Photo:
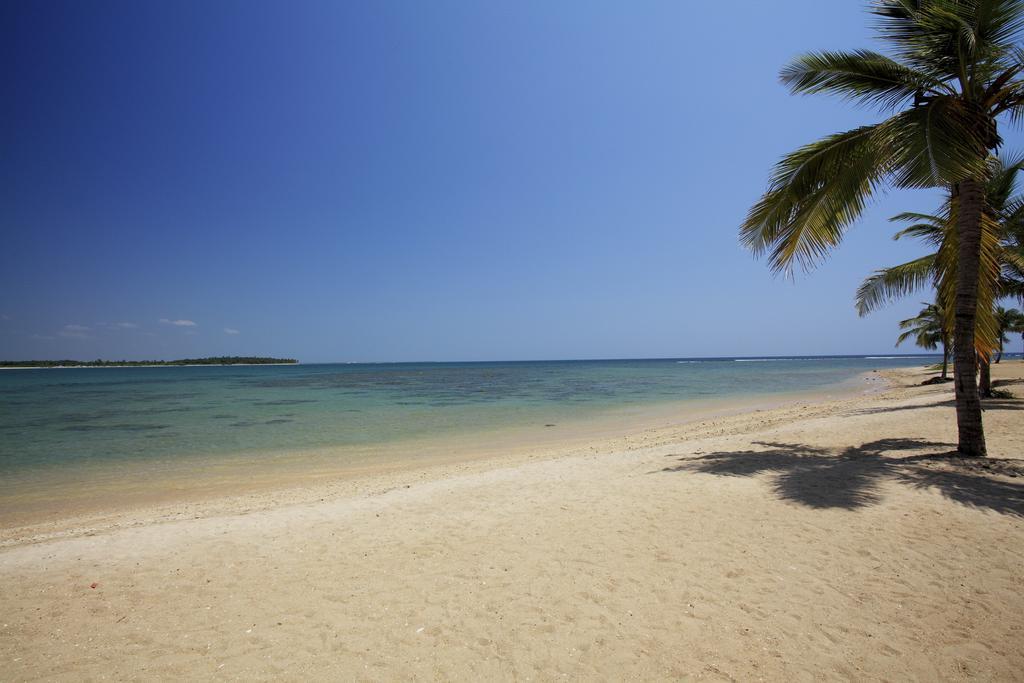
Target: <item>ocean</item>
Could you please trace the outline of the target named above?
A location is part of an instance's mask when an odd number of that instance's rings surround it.
[[[181,476],[223,459],[218,477],[243,479],[263,462],[286,453],[301,461],[301,453],[317,453],[321,463],[342,468],[369,453],[394,452],[411,459],[417,457],[416,443],[441,443],[501,429],[553,434],[552,428],[612,416],[639,415],[650,409],[678,406],[680,412],[703,401],[790,393],[848,384],[870,370],[932,364],[936,356],[892,356],[684,359],[514,362],[346,364],[309,364],[270,366],[90,368],[12,370],[0,372],[0,502],[12,503],[21,495],[44,497],[53,481],[89,488],[92,478],[157,480],[169,470]]]

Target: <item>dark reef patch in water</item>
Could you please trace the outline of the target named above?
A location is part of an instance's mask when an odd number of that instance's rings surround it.
[[[129,397],[134,401],[155,402],[191,399],[202,395],[198,392],[170,393],[151,393],[147,392],[134,394]]]
[[[126,424],[104,425],[69,425],[61,428],[62,431],[76,431],[80,432],[103,431],[140,431],[159,430],[171,428],[173,425],[151,424],[134,424],[124,423]]]
[[[229,423],[229,426],[243,428],[264,425],[273,425],[294,422],[292,419],[278,418],[262,421],[251,421],[243,420],[231,423]]]

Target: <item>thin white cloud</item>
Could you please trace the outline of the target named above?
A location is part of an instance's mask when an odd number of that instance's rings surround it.
[[[56,338],[51,335],[33,334],[30,335],[30,339],[37,340],[52,340]]]
[[[7,321],[11,320],[11,318],[9,315],[3,314],[1,316],[0,314],[0,319]]]
[[[174,320],[163,318],[158,321],[164,324],[168,324],[181,327],[195,327],[198,325],[194,321],[186,319],[180,319]]]
[[[90,338],[88,332],[92,329],[86,326],[75,324],[68,324],[61,330],[57,334],[62,337],[83,339]]]
[[[140,326],[133,322],[99,322],[95,323],[95,328],[112,329],[136,329]]]
[[[224,332],[229,335],[235,335],[240,334],[240,331],[236,329],[228,327],[224,327]]]

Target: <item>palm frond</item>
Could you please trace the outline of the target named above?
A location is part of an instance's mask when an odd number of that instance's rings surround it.
[[[1024,244],[1024,196],[1016,196],[1010,198],[1006,203],[1003,209],[1003,215],[1004,227],[1020,244]]]
[[[949,86],[925,73],[917,71],[879,53],[867,50],[856,50],[849,52],[821,51],[800,56],[782,69],[780,79],[793,93],[806,94],[824,93],[838,95],[845,99],[886,108],[895,108],[925,94],[956,94]]]
[[[1007,113],[1011,125],[1018,128],[1024,124],[1024,96],[1007,101],[999,108],[999,113]]]
[[[1024,70],[1024,53],[1019,46],[1015,46],[1010,50],[1007,61],[1009,65],[986,85],[982,101],[984,107],[1006,106],[1019,98],[1024,92],[1024,81],[1017,78]]]
[[[992,82],[1005,68],[1005,61],[1017,44],[1022,25],[1022,6],[1018,0],[875,0],[871,10],[876,17],[876,26],[882,37],[895,47],[896,56],[902,61],[937,78],[957,79],[965,88],[971,81]],[[970,73],[962,67],[971,64]]]
[[[999,296],[1016,298],[1024,304],[1024,254],[1021,250],[1008,248],[1004,245],[1000,258],[1002,268],[997,289]]]
[[[1024,166],[1024,157],[1019,154],[1005,157],[990,157],[988,163],[987,180],[985,188],[986,202],[990,210],[1002,213],[1007,207],[1016,186],[1016,181],[1020,171]]]
[[[808,271],[840,242],[846,230],[862,213],[866,202],[881,181],[888,165],[887,150],[877,139],[878,125],[870,125],[833,135],[807,145],[784,157],[775,167],[768,190],[749,212],[740,230],[740,241],[758,255],[768,252],[770,269],[790,273],[796,263]]]
[[[1024,6],[1018,0],[975,0],[975,2],[958,4],[969,6],[964,8],[973,19],[974,31],[980,43],[996,47],[1003,47],[1007,51],[1012,50],[1018,42],[1024,26]]]
[[[940,186],[967,178],[983,177],[986,169],[985,158],[979,154],[990,142],[979,137],[973,116],[961,99],[950,97],[941,97],[897,114],[880,125],[880,133],[896,154],[893,183],[899,187],[919,188]]]
[[[921,223],[912,225],[894,234],[893,239],[899,240],[905,237],[911,237],[919,239],[932,246],[937,246],[941,243],[944,233],[944,226],[940,224]]]
[[[946,219],[938,215],[913,212],[902,212],[887,219],[891,222],[901,222],[920,221],[930,223],[942,223]]]
[[[855,301],[857,312],[862,317],[893,301],[934,283],[936,254],[930,254],[906,263],[876,271],[862,282],[856,293]]]

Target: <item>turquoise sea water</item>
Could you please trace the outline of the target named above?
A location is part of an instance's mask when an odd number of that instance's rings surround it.
[[[340,447],[372,446],[507,427],[539,427],[598,415],[610,410],[684,401],[806,390],[841,383],[869,370],[933,363],[931,356],[820,358],[619,360],[609,361],[455,363],[340,364],[277,366],[104,368],[19,370],[0,371],[0,481],[25,482],[36,471],[73,468],[77,465],[165,461],[183,457]]]

